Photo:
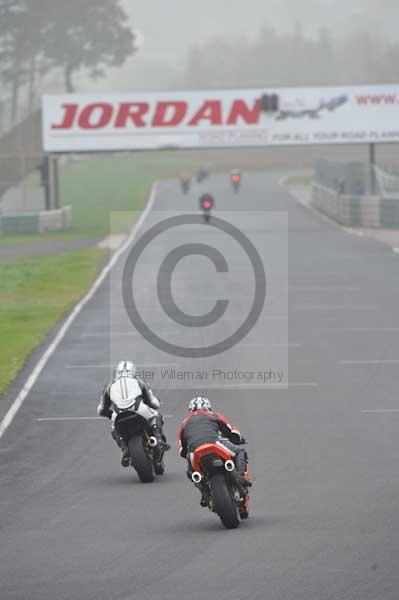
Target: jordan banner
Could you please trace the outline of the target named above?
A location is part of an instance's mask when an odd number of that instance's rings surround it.
[[[276,146],[291,145],[363,143],[383,143],[399,141],[399,85],[375,86],[305,88],[254,89],[166,92],[161,93],[44,95],[43,100],[43,144],[45,152],[77,152],[143,150],[191,148]]]

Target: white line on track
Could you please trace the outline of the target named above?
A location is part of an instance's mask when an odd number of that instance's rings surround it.
[[[104,417],[99,417],[101,416],[96,417],[88,416],[74,417],[70,417],[66,416],[64,417],[45,417],[37,418],[38,423],[39,422],[64,421],[104,421]],[[174,415],[166,414],[162,416],[165,418],[170,418]]]
[[[85,333],[80,334],[79,338],[80,340],[87,339],[106,339],[117,340],[120,338],[140,337],[143,342],[146,341],[141,332],[137,331],[115,331],[110,328],[105,331]],[[261,316],[260,320],[280,321],[284,321],[288,320],[288,316],[278,315],[280,316]],[[176,328],[162,332],[166,335],[184,335],[184,332],[177,331]],[[242,322],[242,318],[233,318],[230,317],[223,319],[223,322],[234,323]],[[163,325],[162,321],[159,322]]]
[[[114,338],[125,337],[138,336],[142,337],[141,333],[137,331],[119,331],[121,332],[113,331],[110,329],[104,332],[82,333],[79,338],[102,338],[111,336]]]
[[[393,413],[399,413],[399,409],[368,409],[360,411],[365,414],[366,414]]]
[[[64,368],[71,369],[80,369],[101,368],[114,368],[115,364],[72,364],[67,366]],[[158,367],[174,367],[179,366],[179,363],[150,363],[144,364],[136,365],[138,371],[145,368]]]
[[[252,347],[257,348],[255,347],[264,348],[292,348],[290,347],[297,348],[302,347],[302,344],[296,343],[245,343],[243,343],[238,344],[239,349],[240,348],[250,348]]]
[[[245,388],[246,390],[266,388],[269,388],[286,390],[290,388],[317,388],[319,387],[318,383],[314,382],[306,382],[272,383],[246,384],[248,383],[228,383],[220,382],[220,384],[212,384],[206,385],[206,389],[221,389],[225,388],[232,389],[241,389]]]
[[[122,342],[122,340],[126,340],[140,338],[140,343],[145,344],[151,343],[147,341],[140,332],[116,332],[111,330],[105,332],[101,332],[90,334],[81,334],[75,342],[76,344],[83,343],[87,340],[94,339],[103,339],[111,343],[117,342]],[[181,336],[185,333],[176,331],[176,329],[172,329],[169,331],[162,330],[165,336]]]
[[[379,309],[377,306],[367,305],[357,305],[359,306],[353,305],[298,305],[293,308],[294,311],[319,310],[324,310],[328,311],[331,310],[339,310],[372,311]]]
[[[334,328],[326,328],[321,331],[326,332],[380,332],[385,332],[383,333],[392,332],[399,332],[399,328],[393,328],[389,327],[383,328],[384,327],[378,328],[379,327],[369,328],[341,328],[338,327]]]
[[[260,320],[288,320],[288,315],[272,315],[268,316],[266,315],[260,317]],[[223,317],[223,322],[230,322],[234,323],[238,322],[242,322],[242,318],[228,317],[224,318]]]
[[[339,361],[339,364],[344,365],[376,365],[393,364],[391,365],[399,364],[399,359],[382,359],[380,360],[376,359],[372,359],[370,360],[343,360]]]
[[[76,305],[36,365],[9,409],[0,423],[0,440],[13,420],[49,360],[67,333],[73,323],[82,310],[95,294],[123,253],[131,244],[135,238],[141,226],[151,210],[155,200],[158,184],[154,183],[151,190],[149,198],[144,210],[135,224],[130,234],[124,243],[112,256],[107,264],[102,271],[85,297],[79,302]]]
[[[39,422],[50,421],[86,421],[90,420],[94,421],[98,420],[102,420],[105,418],[101,417],[92,417],[84,416],[82,417],[47,417],[37,418],[38,423]]]
[[[301,286],[289,286],[288,289],[290,291],[311,291],[309,292],[317,291],[335,292],[334,291],[340,292],[345,291],[361,291],[362,289],[361,287],[336,285],[327,285]]]
[[[362,254],[363,253],[355,254],[335,254],[327,255],[327,258],[331,258],[335,259],[336,258],[342,260],[363,260],[367,258],[379,258],[384,257],[384,258],[388,257],[393,258],[390,252],[387,251],[389,247],[383,246],[380,253],[376,253]]]

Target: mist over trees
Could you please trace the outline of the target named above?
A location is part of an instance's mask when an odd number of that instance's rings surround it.
[[[79,72],[86,71],[89,77],[95,79],[106,76],[108,68],[121,66],[135,50],[135,37],[128,22],[128,16],[121,7],[121,0],[48,0],[37,2],[30,0],[0,0],[0,64],[1,100],[9,98],[10,114],[6,116],[11,124],[17,120],[22,93],[25,97],[25,107],[28,113],[32,109],[40,88],[40,82],[44,75],[53,71],[62,71],[66,91],[71,92],[75,90],[74,75]]]
[[[342,35],[325,27],[320,28],[316,37],[307,37],[304,33],[302,26],[298,21],[291,33],[283,33],[276,31],[271,25],[265,24],[256,38],[251,41],[244,37],[230,38],[219,37],[208,40],[205,44],[194,44],[189,51],[186,66],[180,80],[181,87],[198,88],[288,86],[348,85],[399,82],[399,43],[387,42],[362,30],[356,30]]]

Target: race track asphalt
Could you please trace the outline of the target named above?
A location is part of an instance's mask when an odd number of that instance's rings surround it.
[[[296,203],[278,183],[281,173],[244,174],[241,193],[233,194],[226,176],[212,176],[183,197],[176,181],[162,182],[143,231],[158,221],[163,213],[196,212],[199,192],[214,192],[219,216],[230,216],[261,251],[269,283],[264,310],[252,332],[236,348],[213,358],[179,358],[157,349],[133,330],[124,313],[120,282],[126,255],[79,316],[45,368],[0,444],[1,475],[0,600],[296,600],[397,600],[399,596],[399,400],[397,390],[399,362],[399,257],[387,246],[349,234]],[[248,440],[253,487],[250,519],[233,531],[223,530],[216,516],[199,507],[199,494],[185,477],[185,464],[177,455],[176,432],[192,393],[208,393],[216,410],[227,414]],[[252,290],[245,259],[231,240],[222,243],[233,279],[217,272],[206,257],[184,258],[178,266],[173,283],[177,304],[191,314],[204,314],[227,289],[233,294],[227,320],[206,333],[204,328],[177,327],[163,313],[152,285],[156,269],[151,261],[176,245],[198,242],[190,227],[177,229],[165,242],[160,237],[144,255],[136,290],[147,321],[170,339],[189,345],[213,343],[243,317]],[[167,434],[173,446],[167,457],[167,473],[154,484],[141,485],[132,470],[120,468],[120,453],[109,434],[109,422],[94,418],[99,395],[116,357],[130,354],[142,369],[157,369],[154,387],[163,402]],[[281,367],[290,385],[219,385],[216,381],[159,383],[160,368],[256,370]],[[219,233],[210,227],[202,229],[199,243],[219,244]]]

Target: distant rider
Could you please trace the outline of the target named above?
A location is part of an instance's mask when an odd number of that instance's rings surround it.
[[[142,402],[140,414],[148,421],[153,434],[156,438],[159,446],[163,451],[168,451],[170,447],[163,432],[163,419],[159,411],[160,407],[160,403],[147,383],[136,376],[136,367],[131,361],[120,361],[113,372],[111,380],[103,390],[102,397],[97,409],[99,415],[111,419],[111,435],[118,445],[122,450],[122,466],[126,467],[130,465],[129,451],[122,437],[119,436],[115,429],[114,422],[117,414],[113,407],[113,397],[115,401],[120,397],[121,390],[128,381],[135,380],[137,388],[137,397],[141,396]]]
[[[195,450],[201,445],[209,443],[215,443],[221,446],[230,453],[235,463],[240,482],[245,488],[251,487],[252,483],[249,478],[247,467],[248,465],[248,459],[246,451],[238,445],[245,442],[237,428],[231,426],[225,417],[218,413],[213,413],[209,399],[204,397],[196,397],[190,401],[188,414],[183,421],[179,433],[179,451],[181,456],[188,460],[188,475],[191,479],[191,474],[193,470],[191,461]],[[201,505],[206,507],[206,502],[202,498]]]

